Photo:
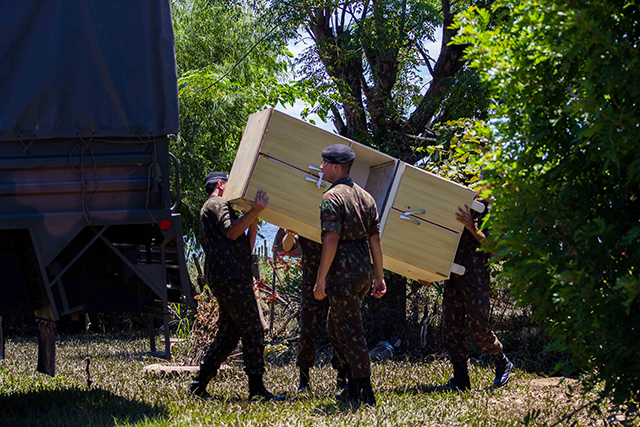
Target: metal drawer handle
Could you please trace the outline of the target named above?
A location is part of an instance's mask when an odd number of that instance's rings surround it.
[[[322,180],[323,176],[323,173],[321,168],[313,166],[314,165],[308,165],[308,169],[319,172],[319,177],[317,181],[317,186],[319,188],[322,186],[326,186],[325,182]],[[305,180],[316,182],[316,180],[312,179],[313,178],[306,177]]]
[[[418,225],[420,225],[420,221],[415,218],[414,218],[409,215],[418,214],[422,214],[426,213],[426,212],[423,208],[422,210],[410,211],[405,212],[401,214],[399,218],[405,220],[409,220],[413,222]]]
[[[317,184],[318,188],[322,187],[326,187],[326,182],[322,180],[322,177],[321,177],[317,180],[308,176],[305,176],[305,181],[309,181],[314,183]]]

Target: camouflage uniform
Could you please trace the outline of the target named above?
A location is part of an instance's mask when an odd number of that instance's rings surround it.
[[[326,291],[330,306],[327,329],[334,351],[335,358],[334,367],[339,370],[350,370],[353,379],[370,377],[370,363],[367,345],[365,340],[360,308],[361,301],[370,289],[373,273],[370,255],[369,238],[380,232],[377,208],[374,199],[364,190],[347,177],[337,180],[331,188],[324,193],[321,208],[321,225],[324,239],[324,231],[333,231],[341,236],[334,259],[326,278]]]
[[[465,267],[466,271],[462,276],[452,274],[450,279],[445,282],[445,288],[443,300],[443,317],[442,332],[444,345],[450,357],[452,363],[465,363],[468,359],[467,336],[467,324],[472,335],[478,342],[486,353],[491,356],[502,354],[503,346],[489,326],[490,303],[489,296],[489,273],[487,266],[489,253],[478,251],[480,244],[465,227],[460,241],[454,262]],[[484,215],[471,210],[475,225],[481,224]]]
[[[296,365],[301,368],[311,368],[314,364],[316,343],[318,339],[323,313],[329,307],[329,303],[327,299],[321,300],[316,299],[313,292],[322,251],[322,245],[301,236],[296,236],[293,247],[290,252],[294,251],[298,248],[301,248],[303,277],[302,281],[301,292],[300,325],[300,338],[298,342]]]
[[[251,262],[251,250],[249,238],[245,233],[234,240],[227,238],[226,234],[232,224],[238,217],[236,213],[222,197],[212,196],[203,205],[200,215],[200,231],[202,244],[206,255],[205,266],[205,277],[209,286],[218,302],[219,313],[217,334],[204,357],[196,380],[205,383],[215,374],[221,364],[237,346],[242,337],[245,372],[249,375],[262,375],[264,371],[264,336],[252,283]]]

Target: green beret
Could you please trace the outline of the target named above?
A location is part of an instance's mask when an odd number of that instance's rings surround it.
[[[208,174],[204,181],[205,186],[205,190],[207,194],[211,194],[214,190],[216,186],[218,181],[225,180],[223,181],[228,181],[229,175],[224,172],[213,172]]]
[[[334,144],[323,149],[321,153],[322,158],[325,162],[335,164],[341,164],[349,162],[355,159],[355,154],[353,150],[349,147],[345,145],[339,144]]]
[[[211,172],[213,173],[209,173],[205,179],[205,185],[210,182],[214,182],[216,181],[223,180],[227,181],[229,177],[228,173],[222,172]]]

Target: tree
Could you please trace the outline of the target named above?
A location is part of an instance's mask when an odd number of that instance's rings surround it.
[[[317,102],[313,111],[332,120],[341,135],[367,144],[410,163],[414,163],[421,158],[414,148],[430,144],[421,137],[431,135],[430,126],[442,119],[455,119],[463,117],[481,117],[488,104],[481,90],[472,70],[465,69],[462,57],[464,47],[448,44],[457,31],[450,27],[458,8],[465,7],[461,1],[454,6],[447,0],[441,2],[418,0],[379,0],[314,2],[293,0],[271,0],[270,12],[289,24],[289,37],[296,39],[308,35],[313,42],[298,63],[301,68],[301,80],[311,90],[308,95]],[[435,32],[442,26],[442,45],[439,57],[435,61],[425,49],[425,42],[436,41]],[[420,73],[420,66],[429,69],[431,80],[426,84]]]
[[[245,1],[199,0],[173,0],[173,10],[180,106],[180,133],[171,144],[171,150],[180,161],[182,204],[179,209],[183,217],[186,235],[197,240],[199,211],[206,198],[203,188],[204,177],[213,170],[230,170],[248,115],[267,106],[282,103],[293,103],[297,95],[295,87],[288,84],[289,54],[284,43],[275,37],[272,29],[256,18]]]
[[[495,3],[490,11],[470,7],[459,22],[460,33],[456,42],[471,45],[467,50],[471,64],[489,85],[492,94],[498,100],[493,116],[499,144],[487,159],[488,176],[493,183],[495,201],[490,220],[497,256],[505,260],[502,274],[511,281],[515,295],[523,304],[534,304],[539,318],[547,322],[556,347],[571,352],[572,364],[587,373],[586,384],[592,385],[598,380],[605,380],[603,394],[621,402],[637,399],[640,388],[640,227],[640,154],[638,149],[640,106],[640,33],[638,5],[635,1],[611,0],[551,0],[544,2],[532,0],[500,1]]]

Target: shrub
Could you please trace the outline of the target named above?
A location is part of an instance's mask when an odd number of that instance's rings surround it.
[[[640,154],[638,148],[640,137],[640,71],[638,5],[635,1],[611,0],[576,1],[572,0],[518,0],[494,2],[491,11],[473,7],[464,12],[457,42],[471,44],[467,50],[471,65],[479,71],[497,101],[493,120],[500,144],[486,158],[495,201],[490,219],[497,256],[506,260],[502,274],[511,281],[515,295],[525,304],[535,304],[538,318],[545,320],[553,335],[555,348],[571,351],[573,364],[589,373],[591,386],[597,380],[605,380],[603,394],[611,396],[618,402],[637,398],[640,385],[640,284],[638,272],[640,261]]]

